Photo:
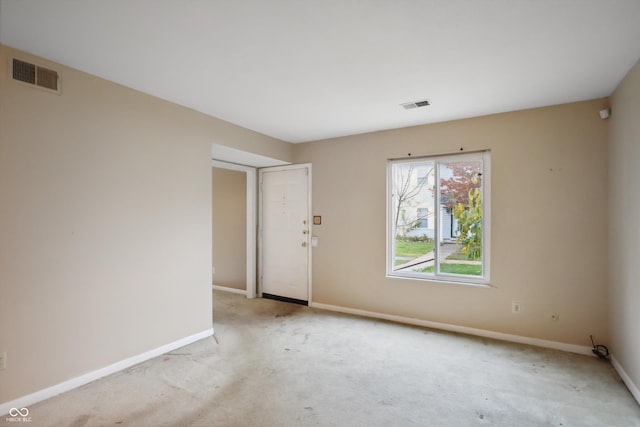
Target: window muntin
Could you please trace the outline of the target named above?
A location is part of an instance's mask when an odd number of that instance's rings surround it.
[[[473,153],[389,161],[388,169],[388,223],[387,276],[481,284],[489,282],[489,152]]]

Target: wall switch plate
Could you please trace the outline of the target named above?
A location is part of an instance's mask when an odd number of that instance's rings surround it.
[[[520,314],[522,310],[522,307],[520,303],[515,301],[513,302],[512,303],[512,313],[515,314]]]
[[[6,368],[7,353],[6,351],[4,352],[0,352],[0,370],[5,370]]]

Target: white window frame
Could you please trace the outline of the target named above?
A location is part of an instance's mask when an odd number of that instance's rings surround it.
[[[419,280],[432,282],[486,286],[490,285],[490,274],[491,200],[490,190],[491,186],[491,161],[490,150],[465,153],[438,155],[387,160],[387,222],[386,277]],[[483,165],[483,176],[481,182],[483,218],[482,266],[483,277],[455,275],[439,272],[438,262],[434,262],[436,266],[434,273],[424,273],[409,271],[394,271],[394,243],[395,239],[393,225],[394,221],[393,184],[393,177],[392,170],[394,164],[407,163],[414,163],[422,161],[432,161],[436,163],[443,161],[461,161],[482,159]],[[438,167],[434,167],[434,176],[436,188],[434,200],[434,239],[436,243],[434,247],[435,260],[439,259],[439,250],[440,216],[439,184],[440,180]]]

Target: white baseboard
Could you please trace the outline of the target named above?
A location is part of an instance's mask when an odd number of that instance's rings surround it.
[[[368,311],[318,303],[312,303],[311,307],[332,311],[361,316],[386,320],[413,325],[448,331],[512,342],[547,348],[585,355],[594,356],[591,347],[564,343],[522,336],[509,334],[486,330],[417,319]]]
[[[216,285],[212,285],[212,288],[215,290],[245,295],[248,293],[244,290],[228,287]]]
[[[138,355],[122,360],[110,365],[69,380],[38,391],[11,401],[0,404],[0,415],[4,414],[8,414],[11,408],[23,408],[28,406],[82,386],[106,376],[123,370],[150,359],[208,337],[214,334],[213,327],[206,330],[162,346]]]
[[[624,369],[612,354],[610,358],[614,368],[620,376],[627,387],[639,405],[640,403],[640,390],[634,383]]]

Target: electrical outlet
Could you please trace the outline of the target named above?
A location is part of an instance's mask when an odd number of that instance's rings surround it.
[[[520,314],[522,310],[522,307],[520,303],[515,301],[513,301],[512,304],[512,314]]]
[[[0,370],[5,370],[6,368],[7,352],[0,352]]]

